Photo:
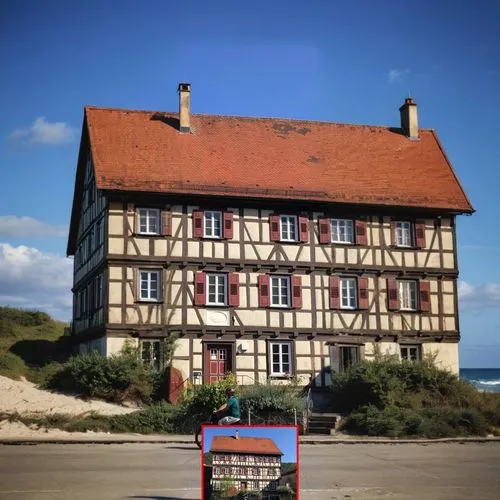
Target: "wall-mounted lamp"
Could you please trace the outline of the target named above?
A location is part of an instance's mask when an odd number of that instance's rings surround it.
[[[193,374],[193,384],[196,385],[200,385],[201,383],[202,376],[202,372],[200,371],[194,371]]]
[[[242,342],[238,345],[237,349],[237,353],[240,354],[244,353],[248,351],[248,346],[247,342]]]

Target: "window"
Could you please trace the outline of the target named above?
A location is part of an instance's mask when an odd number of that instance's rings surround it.
[[[396,222],[395,231],[396,245],[400,247],[412,247],[413,245],[412,224],[409,222]]]
[[[278,307],[290,307],[290,278],[287,276],[270,276],[271,292],[271,306]]]
[[[154,367],[156,369],[160,369],[162,364],[161,359],[161,340],[143,340],[141,346],[141,358],[143,363],[150,366]]]
[[[416,281],[399,281],[398,284],[400,309],[413,311],[417,310],[417,296],[418,290]]]
[[[401,359],[404,360],[413,361],[417,361],[421,359],[421,353],[420,346],[416,345],[407,345],[405,346],[400,346],[400,351]]]
[[[271,342],[270,345],[271,350],[270,371],[270,375],[275,376],[287,376],[291,374],[291,342]],[[259,460],[259,464],[263,462]]]
[[[207,273],[207,287],[206,304],[208,305],[225,306],[227,303],[226,297],[227,297],[227,274],[211,274]]]
[[[297,241],[297,217],[295,216],[282,215],[280,218],[280,241]]]
[[[341,309],[356,309],[357,305],[356,282],[356,278],[340,278],[341,298]]]
[[[150,300],[155,301],[159,300],[160,282],[160,270],[140,270],[140,300]]]
[[[204,236],[210,238],[222,238],[222,213],[218,211],[204,211]]]
[[[95,248],[99,248],[102,243],[103,239],[102,236],[102,220],[100,220],[96,223],[95,234]]]
[[[339,351],[339,371],[343,372],[347,371],[350,367],[359,361],[360,357],[360,350],[358,346],[340,346]]]
[[[103,277],[102,275],[98,275],[95,279],[95,292],[94,296],[95,300],[95,307],[96,309],[100,308],[103,304]]]
[[[354,236],[353,221],[344,219],[332,219],[331,223],[332,225],[331,233],[332,235],[332,242],[337,243],[350,244],[354,244]]]
[[[149,208],[138,208],[139,220],[139,234],[159,234],[160,230],[160,213],[159,209]]]

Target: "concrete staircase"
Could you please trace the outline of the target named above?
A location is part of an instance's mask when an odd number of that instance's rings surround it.
[[[341,416],[339,414],[331,413],[321,413],[313,412],[309,417],[308,421],[307,434],[326,435],[330,435],[334,434],[339,425]]]

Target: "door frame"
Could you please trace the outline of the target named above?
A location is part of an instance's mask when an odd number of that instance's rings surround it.
[[[213,340],[202,340],[202,361],[203,383],[206,384],[210,383],[209,380],[209,361],[208,357],[209,353],[209,346],[216,345],[224,346],[228,347],[229,352],[227,358],[230,364],[229,371],[236,374],[236,356],[235,341]]]

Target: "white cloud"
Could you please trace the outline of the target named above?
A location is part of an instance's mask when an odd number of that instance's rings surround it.
[[[21,245],[16,247],[10,245],[6,243],[0,243],[0,304],[44,310],[58,319],[67,320],[71,319],[72,299],[71,293],[73,265],[72,260],[56,254],[46,253],[34,248]]]
[[[20,216],[7,215],[3,216],[0,216],[0,237],[63,237],[67,236],[67,227],[63,225],[53,225],[42,222],[34,218],[26,216]]]
[[[51,123],[46,121],[44,117],[38,117],[29,127],[16,129],[9,135],[9,139],[14,140],[21,140],[33,144],[56,145],[67,143],[73,141],[76,135],[76,130],[63,122],[55,122]]]
[[[389,83],[393,83],[397,81],[403,80],[410,72],[410,70],[406,68],[401,70],[397,69],[391,69],[386,75]]]
[[[475,309],[500,307],[500,283],[489,283],[476,285],[472,285],[464,281],[460,281],[458,285],[458,297],[460,306],[464,309]]]

